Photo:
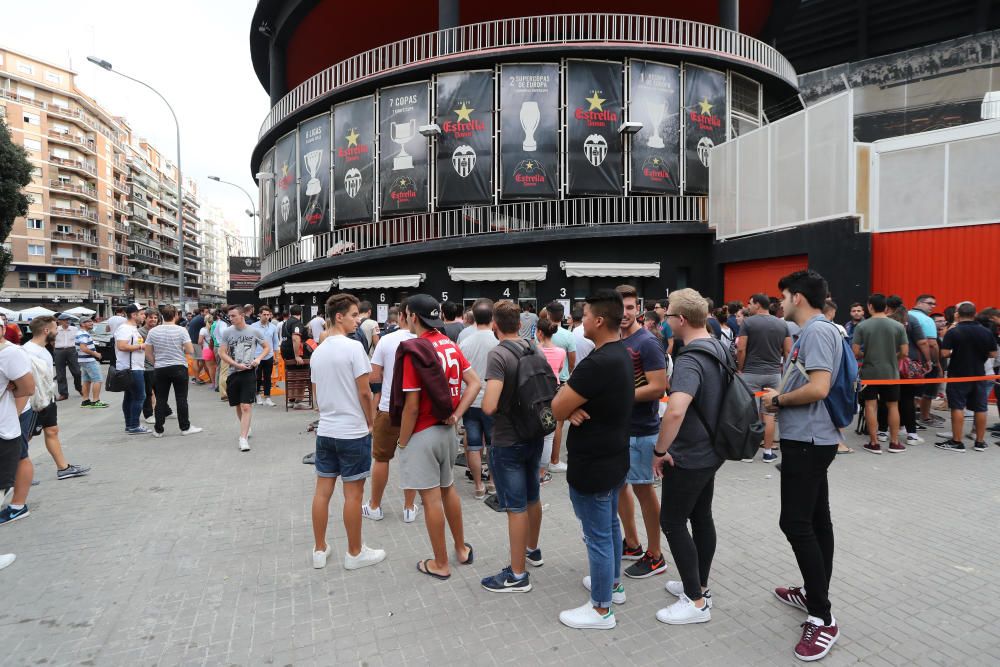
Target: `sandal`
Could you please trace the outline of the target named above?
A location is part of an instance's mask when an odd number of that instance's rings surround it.
[[[843,454],[853,454],[855,450],[851,447],[847,447],[847,448],[842,450],[838,448],[837,453],[838,455]]]
[[[459,561],[459,564],[464,565],[469,565],[473,564],[474,560],[474,553],[472,545],[467,542],[463,544],[469,549],[468,555],[465,561]]]
[[[483,500],[487,495],[485,486],[474,490],[474,500]]]
[[[439,580],[447,580],[450,578],[450,574],[446,575],[437,574],[429,570],[427,566],[428,562],[433,559],[426,559],[418,562],[416,567],[418,571],[424,574],[432,577]]]

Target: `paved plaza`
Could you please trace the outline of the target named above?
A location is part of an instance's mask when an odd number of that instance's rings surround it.
[[[693,626],[667,626],[655,621],[655,610],[674,600],[662,588],[676,574],[664,541],[669,573],[644,580],[625,580],[628,603],[615,609],[619,627],[611,631],[575,631],[559,624],[558,612],[585,602],[586,556],[562,474],[542,490],[544,567],[532,570],[533,592],[498,596],[482,590],[478,581],[507,563],[506,519],[472,498],[472,487],[458,468],[467,538],[476,547],[473,566],[453,565],[451,581],[437,582],[415,571],[416,562],[431,555],[422,519],[403,525],[394,466],[382,522],[364,522],[365,542],[388,551],[386,562],[352,573],[341,567],[345,544],[338,489],[331,513],[330,533],[334,554],[325,570],[312,570],[310,508],[314,475],[300,460],[313,446],[306,427],[313,413],[260,408],[255,414],[251,453],[238,452],[233,412],[206,387],[192,387],[192,421],[206,432],[181,438],[172,419],[164,439],[124,436],[119,393],[108,410],[80,410],[73,399],[59,406],[64,446],[70,461],[94,466],[88,478],[60,481],[39,437],[31,445],[40,484],[31,490],[29,519],[0,528],[0,552],[16,551],[17,562],[1,573],[0,640],[2,665],[599,665],[791,665],[804,614],[775,600],[772,586],[800,583],[790,548],[778,528],[779,474],[770,464],[727,463],[719,473],[714,506],[719,542],[711,584],[714,602],[712,622]],[[843,636],[824,665],[999,665],[1000,447],[957,455],[932,448],[933,431],[926,442],[898,456],[872,456],[851,436],[858,453],[838,457],[831,471],[832,510],[837,534],[837,551],[831,595]]]

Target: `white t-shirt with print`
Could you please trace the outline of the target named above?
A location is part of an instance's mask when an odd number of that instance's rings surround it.
[[[371,365],[362,345],[359,341],[338,334],[329,336],[312,354],[310,359],[311,379],[315,386],[320,418],[317,436],[346,439],[362,438],[369,433],[367,421],[358,396],[356,378],[371,372]]]
[[[115,332],[114,337],[116,343],[114,348],[114,352],[116,356],[116,370],[137,370],[142,371],[145,369],[144,362],[145,358],[144,351],[140,349],[130,352],[125,351],[118,349],[117,341],[123,341],[130,345],[136,345],[144,341],[138,330],[134,325],[127,322],[118,327]]]

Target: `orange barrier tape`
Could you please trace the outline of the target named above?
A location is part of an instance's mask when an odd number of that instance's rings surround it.
[[[990,381],[995,382],[1000,380],[1000,376],[994,375],[988,375],[984,376],[974,376],[951,378],[930,378],[906,379],[884,380],[861,380],[862,386],[891,385],[900,385],[954,383],[963,383],[981,381]]]

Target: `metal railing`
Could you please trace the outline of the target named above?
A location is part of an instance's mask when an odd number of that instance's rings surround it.
[[[539,46],[555,47],[568,44],[595,44],[603,46],[646,46],[714,53],[770,72],[793,86],[798,86],[794,68],[776,49],[747,35],[712,25],[676,18],[603,13],[599,14],[564,14],[504,19],[460,26],[411,37],[366,51],[340,62],[314,75],[288,93],[270,110],[259,131],[259,140],[291,114],[342,87],[425,63],[464,56]]]
[[[67,132],[62,132],[55,130],[48,130],[48,136],[49,140],[53,140],[80,148],[91,153],[96,153],[96,144],[95,140],[72,136]]]
[[[707,221],[706,198],[701,196],[631,196],[587,198],[504,204],[496,206],[471,207],[388,219],[354,225],[306,238],[285,246],[264,258],[262,264],[262,276],[314,259],[443,239],[495,234],[625,224],[690,222],[703,223]]]
[[[53,154],[49,154],[49,161],[52,163],[65,168],[72,169],[81,170],[95,177],[97,171],[96,165],[85,162],[81,160],[75,160],[57,157]]]
[[[96,246],[99,242],[98,237],[95,235],[78,232],[64,232],[56,230],[51,232],[51,237],[54,242],[65,242],[78,243]]]
[[[97,211],[90,211],[83,209],[70,209],[52,206],[49,210],[50,215],[55,217],[87,220],[93,222],[97,222],[98,216]]]
[[[76,185],[58,180],[50,180],[50,189],[57,190],[74,194],[79,194],[95,200],[97,199],[97,189],[86,185]]]
[[[80,266],[96,268],[100,266],[98,261],[88,258],[54,255],[51,259],[52,265]]]

